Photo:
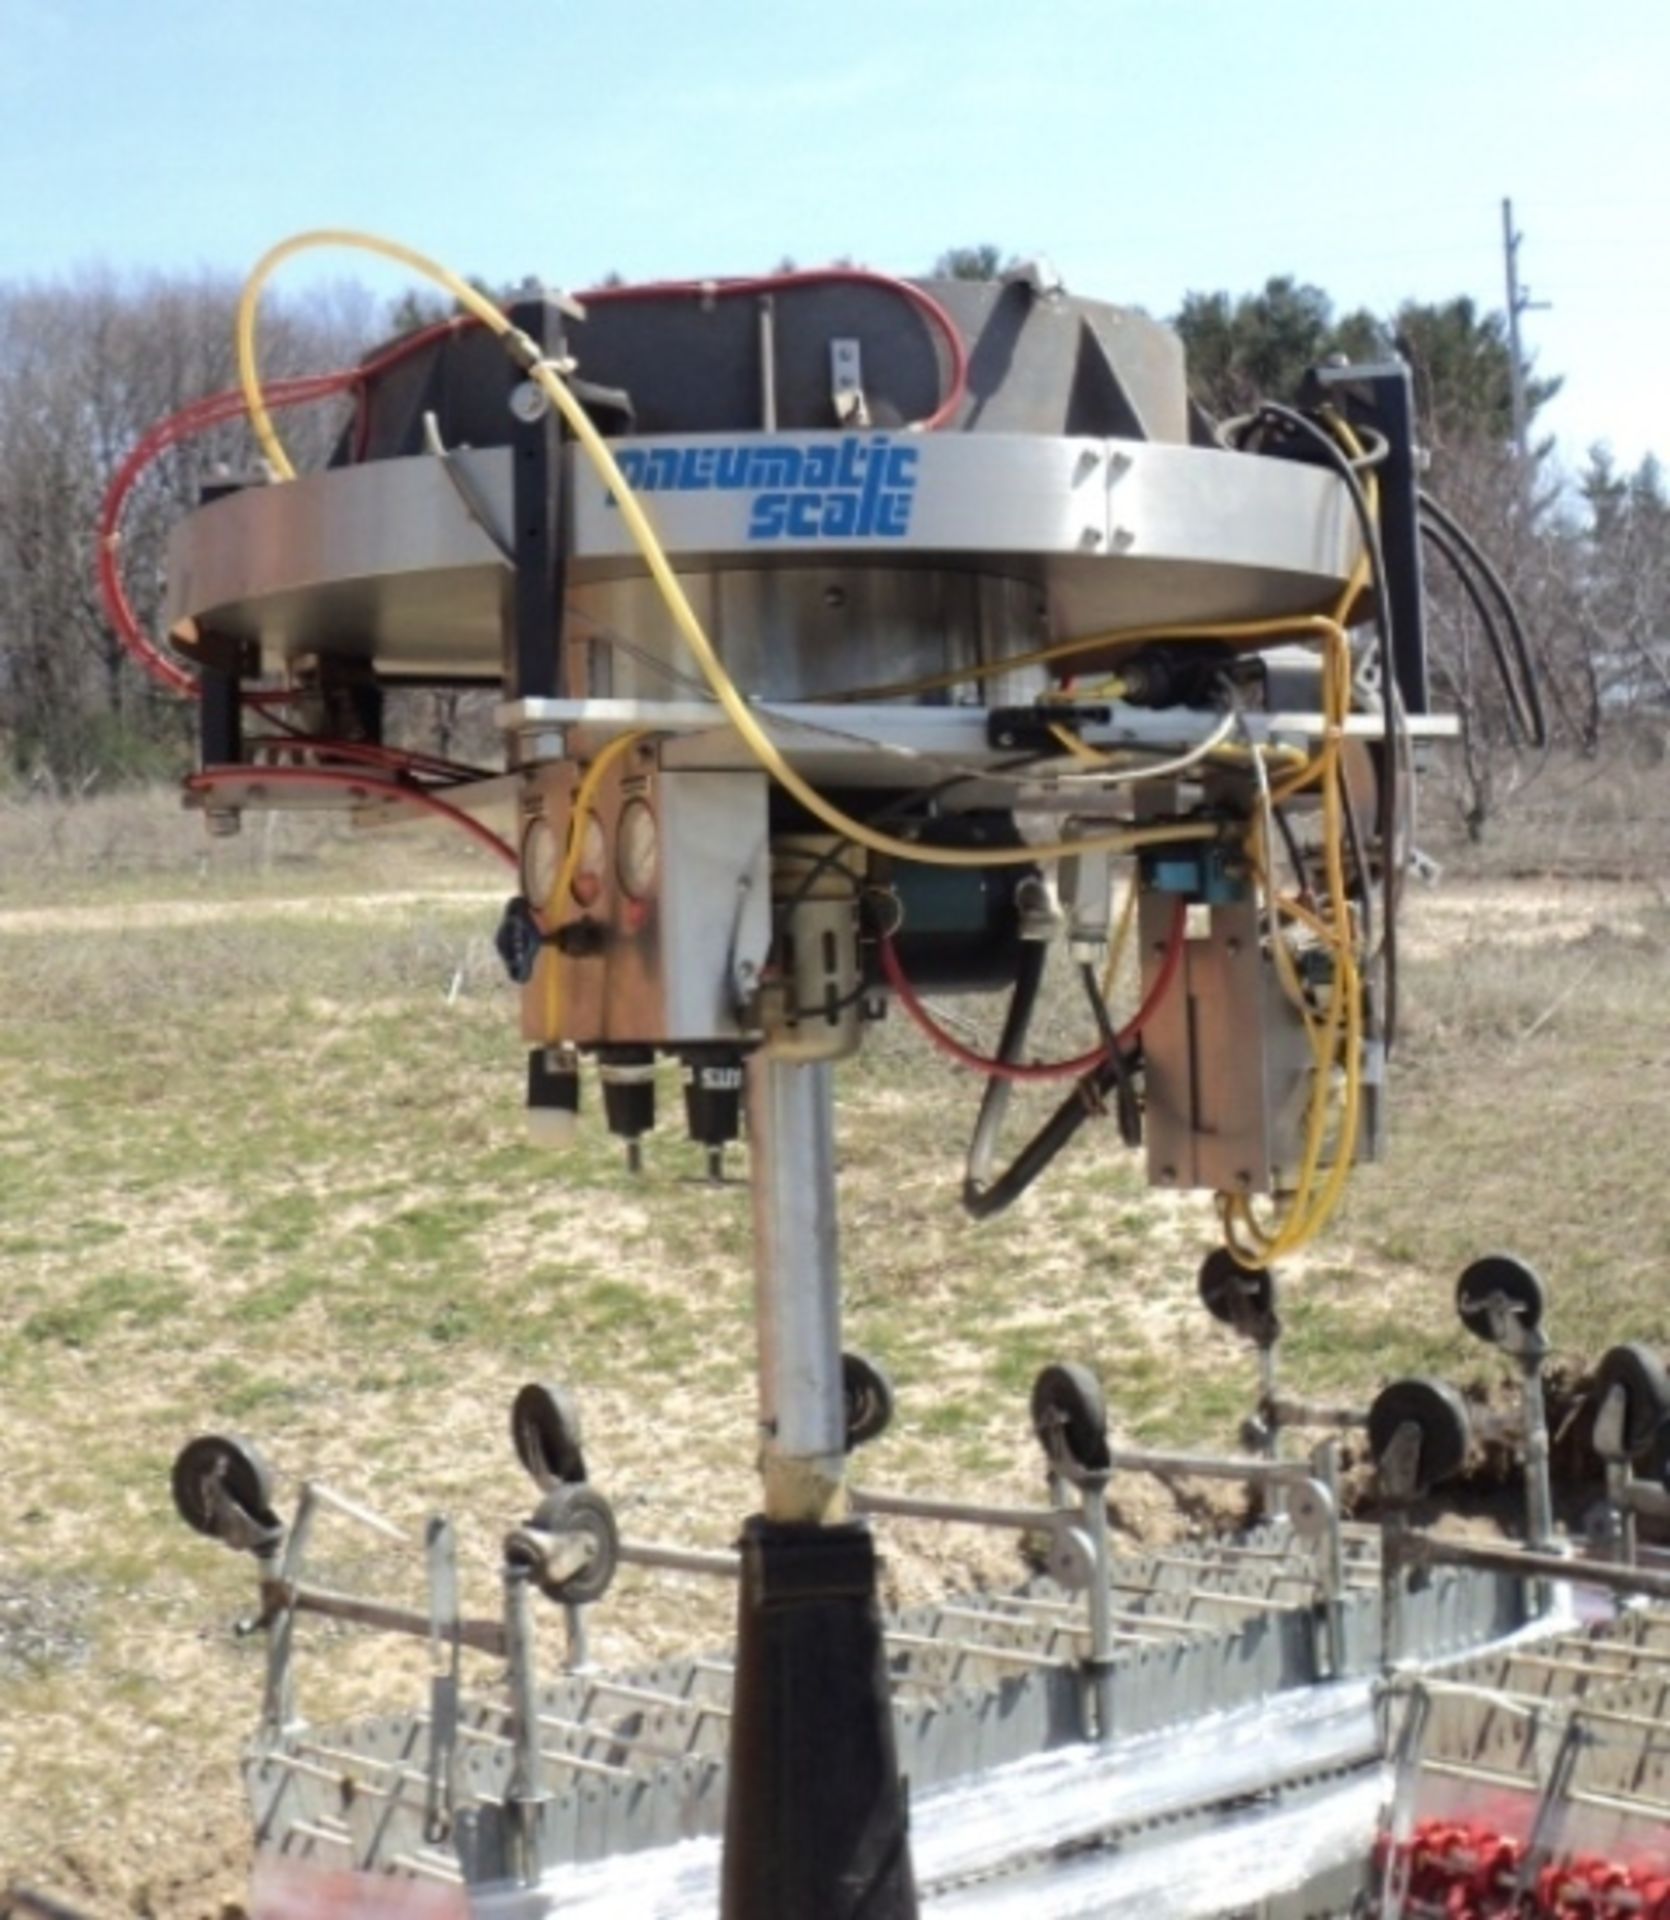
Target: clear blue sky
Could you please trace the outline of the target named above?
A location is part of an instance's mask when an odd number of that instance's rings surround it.
[[[1570,455],[1603,438],[1627,461],[1670,444],[1670,6],[1650,0],[967,0],[517,0],[506,6],[420,0],[0,0],[0,279],[48,277],[93,261],[131,268],[246,267],[271,241],[308,225],[368,225],[494,280],[735,272],[846,255],[889,270],[923,269],[945,246],[989,239],[1015,252],[1046,251],[1074,289],[1170,313],[1187,289],[1247,289],[1278,271],[1316,280],[1346,306],[1464,293],[1501,305],[1500,197],[1514,196],[1531,290],[1554,305],[1526,322],[1540,368],[1567,378],[1548,420]],[[366,271],[352,257],[292,266],[287,285]]]

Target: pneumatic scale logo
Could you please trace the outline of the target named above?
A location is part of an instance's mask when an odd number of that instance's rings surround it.
[[[615,458],[628,483],[636,493],[690,493],[711,491],[753,494],[746,535],[750,542],[832,539],[901,539],[908,535],[917,482],[918,447],[877,435],[806,446],[760,440],[675,447],[616,447]]]

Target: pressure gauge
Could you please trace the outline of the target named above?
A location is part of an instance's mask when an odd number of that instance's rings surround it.
[[[653,892],[657,878],[659,847],[657,823],[652,809],[646,801],[633,798],[622,812],[617,827],[617,875],[623,891],[630,900],[643,901]]]
[[[536,911],[546,907],[556,883],[560,864],[560,846],[555,832],[542,814],[530,820],[525,828],[521,845],[521,878],[523,893]]]
[[[581,846],[572,889],[575,900],[583,908],[589,908],[596,903],[604,890],[607,868],[607,847],[603,828],[596,815],[587,811],[581,830]]]

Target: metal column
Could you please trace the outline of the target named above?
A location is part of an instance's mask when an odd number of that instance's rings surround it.
[[[834,1156],[833,1067],[828,1063],[794,1064],[761,1053],[754,1055],[747,1069],[747,1102],[755,1233],[756,1297],[765,1518],[774,1521],[819,1523],[844,1516],[845,1419],[842,1377]]]
[[[847,1518],[834,1163],[833,1068],[826,1062],[798,1064],[758,1053],[749,1062],[747,1096],[755,1221],[764,1512],[746,1521],[742,1542],[721,1895],[722,1920],[915,1920],[917,1908],[878,1600],[874,1543],[866,1522]]]

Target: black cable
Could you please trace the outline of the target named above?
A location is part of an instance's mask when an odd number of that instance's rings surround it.
[[[1040,1177],[1088,1119],[1105,1114],[1107,1093],[1118,1095],[1122,1136],[1129,1145],[1140,1144],[1140,1115],[1132,1079],[1133,1056],[1112,1043],[1107,1058],[1085,1074],[999,1176],[990,1179],[990,1171],[1013,1083],[996,1076],[989,1077],[968,1152],[962,1195],[964,1209],[974,1220],[986,1220],[1007,1209]],[[1023,1050],[1043,978],[1046,954],[1042,943],[1027,943],[996,1057],[1006,1064],[1015,1064]],[[1116,1039],[1092,969],[1085,969],[1106,1041]]]
[[[1516,604],[1500,574],[1466,528],[1433,496],[1422,488],[1417,495],[1420,510],[1456,543],[1494,598],[1502,614],[1519,668],[1520,683],[1531,720],[1530,743],[1539,748],[1548,746],[1547,721],[1541,698],[1540,678]]]
[[[987,1191],[992,1166],[1012,1093],[1012,1082],[994,1074],[987,1079],[965,1161],[964,1203],[970,1212],[982,1218],[969,1198]],[[1048,955],[1043,941],[1025,941],[995,1057],[1007,1066],[1017,1063],[1024,1048],[1041,989]]]
[[[1285,809],[1273,806],[1271,810],[1284,844],[1301,895],[1307,895],[1311,892],[1310,878],[1304,863],[1304,855],[1290,818]]]
[[[1105,1112],[1105,1095],[1113,1084],[1111,1064],[1104,1062],[1086,1074],[1028,1143],[1017,1154],[1006,1171],[988,1186],[978,1187],[965,1180],[962,1205],[976,1220],[985,1220],[1005,1210],[1029,1188],[1061,1152],[1087,1120]]]
[[[1080,974],[1110,1066],[1113,1070],[1117,1120],[1122,1143],[1134,1150],[1142,1144],[1142,1114],[1135,1087],[1131,1061],[1125,1056],[1093,966],[1084,962],[1080,967]]]
[[[1517,744],[1528,744],[1534,724],[1508,656],[1506,644],[1493,612],[1462,551],[1437,521],[1423,517],[1418,525],[1421,535],[1446,562],[1467,600],[1492,653],[1505,699],[1510,738]]]
[[[1365,951],[1371,951],[1374,943],[1374,922],[1373,891],[1370,886],[1360,821],[1348,782],[1342,779],[1341,792],[1347,844],[1352,864],[1353,875],[1363,912],[1363,942]]]

